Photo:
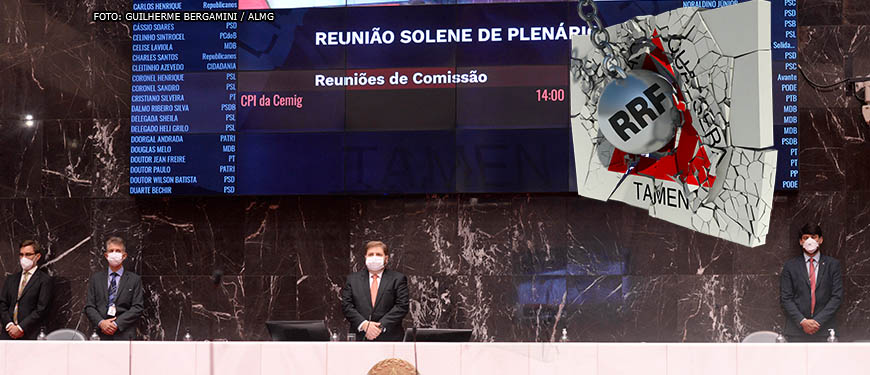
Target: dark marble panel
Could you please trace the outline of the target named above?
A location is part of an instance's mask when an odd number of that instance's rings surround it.
[[[127,40],[131,39],[132,30],[129,22],[94,22],[91,15],[94,11],[117,12],[121,13],[132,11],[132,0],[97,0],[86,2],[71,0],[48,0],[47,15],[54,23],[64,27],[67,32],[76,33],[89,38],[96,39]]]
[[[870,9],[864,1],[860,0],[842,0],[843,15],[844,23],[856,25],[870,25]],[[829,0],[833,2],[837,0]]]
[[[622,341],[667,342],[679,341],[680,337],[678,329],[677,304],[678,297],[688,292],[678,287],[686,283],[679,283],[688,276],[664,275],[660,276],[625,276],[622,282],[624,303],[621,308],[624,318],[619,326],[621,330],[617,340]]]
[[[55,41],[46,45],[23,62],[25,70],[32,70],[32,75],[42,91],[45,99],[45,106],[41,119],[127,118],[130,112],[131,42],[127,41]]]
[[[154,198],[137,200],[141,213],[142,237],[141,243],[142,259],[142,271],[144,275],[212,275],[215,270],[221,270],[227,275],[237,275],[242,272],[244,261],[244,201],[239,198],[195,198],[177,197],[175,198]]]
[[[733,280],[733,296],[731,308],[733,312],[733,321],[729,322],[729,331],[734,333],[737,340],[741,340],[751,333],[760,330],[766,330],[782,332],[785,322],[780,302],[780,277],[776,275],[736,275]]]
[[[327,197],[296,197],[292,198],[267,198],[253,199],[245,204],[245,263],[244,274],[249,276],[254,275],[305,275],[329,273],[344,274],[348,273],[348,225],[343,216],[347,211],[347,202],[345,198]]]
[[[27,207],[34,210],[38,218],[34,221],[38,231],[38,237],[41,242],[47,260],[44,264],[52,269],[52,275],[73,278],[91,274],[91,263],[93,259],[93,255],[91,251],[94,247],[93,231],[91,225],[92,212],[90,202],[84,199],[74,198],[43,198],[36,201],[27,201],[35,204]]]
[[[799,133],[801,150],[820,149],[824,152],[833,149],[840,149],[852,144],[866,144],[870,132],[860,113],[852,109],[840,108],[818,108],[814,109],[801,109],[799,113],[800,132]]]
[[[845,238],[842,251],[840,253],[844,275],[857,276],[866,276],[870,275],[870,252],[868,252],[868,246],[870,246],[870,208],[867,204],[870,194],[863,192],[850,194],[847,198],[847,204],[845,215],[848,219],[844,231]]]
[[[678,340],[682,342],[733,342],[737,340],[737,334],[734,330],[735,310],[738,306],[734,302],[733,276],[727,275],[706,275],[702,276],[680,276],[678,289],[682,292],[677,301]]]
[[[43,147],[42,186],[43,196],[76,197],[89,197],[94,184],[94,166],[92,157],[94,153],[93,136],[95,129],[91,120],[72,120],[68,121],[52,120],[43,122]]]
[[[491,292],[492,301],[489,307],[490,311],[487,325],[493,328],[493,338],[497,341],[520,341],[549,342],[561,336],[557,324],[568,298],[567,280],[565,276],[516,276],[511,279],[502,281],[500,277],[485,277],[484,281]],[[492,284],[503,284],[498,286]]]
[[[190,278],[190,284],[193,290],[190,297],[190,326],[191,334],[199,338],[211,340],[228,340],[237,341],[245,338],[245,313],[244,309],[245,287],[245,276],[226,276],[217,283],[213,282],[212,278],[203,276],[195,276]]]
[[[38,120],[43,119],[46,110],[44,92],[40,82],[34,77],[30,62],[34,47],[25,43],[5,44],[0,43],[0,65],[4,66],[4,70],[0,70],[0,82],[4,82],[0,89],[0,121],[4,123],[9,122],[11,126],[22,126],[26,115],[31,115]],[[6,15],[0,10],[0,18]]]
[[[548,341],[555,329],[556,315],[566,293],[564,277],[532,276],[463,276],[455,278],[455,284],[453,293],[457,294],[457,317],[465,323],[461,328],[472,328],[472,341]]]
[[[818,85],[828,85],[845,79],[844,64],[844,52],[843,48],[844,40],[854,36],[854,27],[848,26],[809,26],[798,28],[798,60],[803,74],[799,75],[798,87],[799,91],[798,105],[803,109],[814,108],[849,107],[856,107],[855,98],[845,91],[844,84],[829,88],[815,88],[806,80],[808,79]]]
[[[733,273],[742,275],[777,274],[781,271],[783,263],[790,257],[795,256],[797,233],[803,224],[797,214],[799,210],[799,195],[786,193],[775,195],[770,224],[765,244],[757,247],[751,248],[740,246],[733,246]]]
[[[837,25],[843,23],[843,0],[797,0],[798,21],[798,25],[802,26],[819,25]]]
[[[624,244],[626,233],[626,211],[635,209],[620,203],[605,202],[579,197],[567,202],[568,209],[566,218],[567,224],[568,250],[567,258],[568,273],[574,275],[621,275],[627,273],[627,249]]]
[[[492,196],[475,196],[471,197],[463,196],[460,201],[458,215],[458,233],[460,241],[460,249],[461,263],[460,274],[475,275],[509,275],[513,270],[511,255],[511,228],[512,206],[509,196],[496,195]]]
[[[268,338],[265,327],[265,321],[273,318],[277,320],[288,319],[295,315],[295,288],[296,278],[291,276],[284,277],[278,276],[226,276],[216,285],[210,277],[195,276],[190,278],[193,291],[191,295],[191,311],[190,322],[192,335],[213,340],[264,340]]]
[[[567,329],[569,341],[596,342],[608,342],[619,341],[624,331],[622,326],[625,319],[623,277],[618,275],[608,275],[606,276],[568,276],[566,281],[567,293],[563,310],[560,316],[561,320],[555,324],[556,332],[552,338],[554,342],[561,338],[561,328]]]
[[[704,276],[681,276],[678,288],[680,292],[677,303],[678,327],[678,341],[687,342],[738,342],[754,331],[765,330],[781,332],[784,322],[779,301],[779,277],[766,275],[706,275]]]
[[[4,161],[0,165],[0,197],[37,197],[40,193],[40,169],[42,165],[42,130],[41,121],[37,121],[33,126],[26,126],[24,121],[0,119],[0,160]]]
[[[525,195],[512,199],[511,236],[511,241],[513,269],[512,275],[567,275],[568,239],[567,233],[568,229],[567,220],[568,205],[580,198],[574,195],[561,196],[557,195],[549,196],[539,196]]]
[[[243,327],[244,331],[243,338],[247,340],[270,340],[265,324],[266,320],[295,320],[298,315],[297,308],[297,278],[293,276],[263,276],[261,277],[245,277],[243,310],[244,314]]]
[[[0,2],[0,43],[13,44],[33,44],[45,41],[46,7],[44,4],[36,4],[30,1],[18,0]]]
[[[807,192],[829,192],[840,191],[844,186],[848,184],[851,176],[855,171],[848,169],[848,165],[856,164],[848,159],[850,155],[843,148],[831,147],[824,148],[816,147],[811,147],[805,148],[801,147],[799,154],[800,166],[799,164],[800,189]]]
[[[468,277],[446,276],[409,276],[410,307],[404,323],[405,327],[434,328],[472,328],[467,326],[464,317],[460,314],[461,310],[459,306],[461,289],[468,283]]]
[[[839,324],[838,331],[841,341],[848,342],[858,340],[870,340],[870,277],[861,275],[863,276],[846,276],[843,281],[844,285],[844,300],[837,315],[838,323]]]
[[[346,282],[346,275],[339,275],[328,274],[324,275],[308,275],[299,277],[296,282],[296,295],[297,319],[304,320],[325,320],[328,327],[332,332],[338,332],[341,340],[345,340],[350,328],[342,312],[340,298],[340,293]]]
[[[852,26],[843,26],[841,29],[842,48],[844,52],[845,68],[846,71],[851,71],[851,76],[865,77],[870,75],[870,41],[870,11],[866,5],[860,10],[853,8],[857,8],[852,0],[847,0],[846,4],[855,10],[848,14],[849,17],[864,18],[860,25]]]
[[[711,275],[730,274],[734,272],[734,252],[742,246],[711,236],[685,229],[681,229],[678,239],[678,246],[681,250],[681,254],[676,257],[677,267],[680,274]]]
[[[460,243],[458,229],[458,215],[459,199],[457,195],[451,196],[430,196],[420,199],[407,199],[403,209],[406,222],[403,234],[404,242],[403,251],[400,255],[404,266],[403,271],[410,275],[459,275],[461,262],[460,251]]]
[[[628,275],[664,275],[681,273],[678,260],[682,255],[680,244],[680,236],[689,231],[676,225],[653,218],[648,215],[648,211],[632,207],[625,207],[626,218],[624,239],[622,243],[626,250]]]
[[[44,324],[46,328],[46,333],[62,328],[73,328],[85,333],[89,336],[92,331],[91,325],[86,317],[83,313],[86,296],[87,285],[90,275],[75,276],[77,277],[57,276],[53,276],[53,299],[47,314],[47,319]]]
[[[208,338],[205,334],[207,331],[197,329],[191,318],[193,295],[193,286],[190,277],[177,276],[143,276],[142,280],[145,299],[145,307],[139,327],[140,338],[144,340],[157,341],[181,341],[189,328],[195,340],[202,340]],[[203,293],[215,290],[210,285]]]

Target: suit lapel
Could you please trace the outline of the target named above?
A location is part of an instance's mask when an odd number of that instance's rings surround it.
[[[823,278],[823,273],[827,268],[825,259],[822,257],[820,257],[817,271],[816,282],[816,290],[818,290],[820,285]]]
[[[367,305],[373,310],[373,306],[371,300],[370,295],[369,274],[367,270],[363,270],[360,274],[359,279],[359,287],[361,291],[361,295],[367,296],[366,300],[368,301]]]
[[[118,282],[118,288],[116,294],[116,303],[118,299],[123,290],[123,287],[128,279],[129,278],[128,273],[125,269],[125,271],[121,276],[119,281]],[[108,294],[108,289],[107,292]]]
[[[11,296],[13,300],[16,299],[21,279],[22,275],[22,272],[18,272],[18,273],[10,275],[8,282],[9,280],[10,284],[10,287],[14,288],[11,290],[12,295]]]
[[[98,283],[97,287],[100,292],[101,297],[102,297],[101,301],[108,301],[108,272],[104,270],[100,272],[98,279]]]

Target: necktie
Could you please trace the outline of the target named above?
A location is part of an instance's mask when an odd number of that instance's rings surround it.
[[[108,292],[109,294],[108,301],[108,305],[110,306],[114,303],[116,296],[117,290],[117,286],[116,279],[118,275],[117,273],[113,272],[111,274],[111,279],[109,288]]]
[[[18,294],[18,298],[19,300],[21,296],[25,287],[29,280],[30,274],[30,272],[25,272],[23,275],[23,279],[19,287]],[[18,301],[16,301],[16,303],[13,314],[13,320],[17,326],[18,323],[17,317],[18,311]]]
[[[815,295],[816,285],[816,278],[815,273],[814,258],[810,258],[809,263],[810,261],[809,268],[809,275],[811,287],[811,315],[815,314],[814,313],[814,308],[816,301]]]
[[[373,281],[371,285],[371,298],[372,306],[374,307],[376,300],[378,289],[378,275],[372,275],[373,279]]]

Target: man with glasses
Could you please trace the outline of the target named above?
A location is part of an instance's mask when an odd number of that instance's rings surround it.
[[[13,273],[7,277],[0,292],[0,320],[5,329],[0,334],[0,339],[23,339],[34,340],[39,335],[41,326],[48,310],[52,299],[52,278],[43,269],[39,269],[38,264],[42,257],[42,251],[38,243],[32,240],[25,240],[19,244],[19,257],[21,272]]]
[[[131,340],[136,338],[138,322],[144,308],[143,289],[140,276],[123,268],[123,262],[127,256],[124,240],[119,237],[112,237],[107,240],[104,255],[108,263],[108,269],[96,272],[89,281],[85,308],[84,312],[93,325],[101,340]]]

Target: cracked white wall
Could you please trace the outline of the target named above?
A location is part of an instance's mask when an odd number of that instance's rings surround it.
[[[629,67],[638,65],[645,43],[658,34],[692,118],[692,126],[698,134],[698,142],[677,141],[676,149],[690,148],[694,159],[705,155],[710,162],[704,173],[716,179],[711,183],[696,171],[692,172],[684,165],[670,181],[649,176],[608,171],[615,149],[599,132],[597,120],[597,104],[602,90],[611,79],[602,67],[603,55],[592,44],[588,35],[575,36],[572,40],[571,85],[571,124],[577,176],[578,194],[600,200],[614,200],[648,210],[650,215],[700,232],[752,247],[764,244],[768,230],[775,182],[776,152],[773,148],[773,127],[770,51],[770,4],[765,1],[753,1],[717,9],[683,8],[653,16],[640,17],[607,28],[617,53]],[[701,181],[699,185],[685,182],[690,175]]]

